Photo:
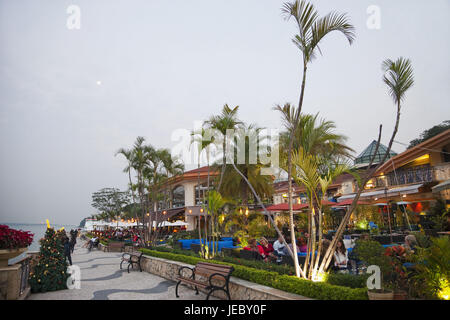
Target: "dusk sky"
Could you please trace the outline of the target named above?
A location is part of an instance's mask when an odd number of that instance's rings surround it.
[[[284,21],[280,9],[284,1],[272,0],[58,0],[0,0],[0,145],[1,153],[0,178],[0,222],[40,223],[48,219],[53,223],[76,224],[96,211],[91,206],[91,193],[105,187],[127,188],[128,177],[122,171],[127,161],[114,153],[121,147],[131,147],[137,136],[144,136],[152,146],[170,148],[177,144],[170,137],[176,129],[192,130],[195,121],[202,121],[219,112],[224,104],[239,105],[239,119],[268,128],[281,128],[281,116],[271,109],[277,104],[297,103],[300,89],[302,59],[291,39],[297,30],[294,21]],[[450,118],[450,2],[446,0],[421,1],[403,0],[322,0],[313,2],[322,16],[331,11],[347,12],[356,29],[356,41],[350,46],[342,34],[334,33],[327,36],[321,46],[322,55],[312,62],[308,71],[304,107],[305,113],[316,113],[336,123],[338,132],[348,137],[348,143],[358,154],[378,135],[378,125],[383,124],[383,143],[387,144],[394,125],[395,108],[382,79],[381,62],[388,58],[395,59],[401,56],[411,59],[416,83],[407,93],[396,140],[407,144],[425,130]],[[380,29],[369,29],[367,8],[373,4],[380,9]],[[80,7],[80,29],[68,29],[69,5]],[[397,152],[405,151],[405,146],[395,143],[392,149]],[[186,165],[188,170],[196,165]]]

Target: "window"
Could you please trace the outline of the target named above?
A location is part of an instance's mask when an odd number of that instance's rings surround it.
[[[208,188],[207,187],[207,183],[203,183],[203,184],[195,186],[195,205],[203,205],[206,200],[207,192]],[[210,186],[210,190],[212,190],[212,186]]]
[[[180,186],[175,187],[172,192],[172,206],[173,208],[184,207],[185,205],[185,191],[183,186],[182,185],[178,185]]]

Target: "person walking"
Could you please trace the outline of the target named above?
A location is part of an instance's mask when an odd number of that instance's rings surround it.
[[[70,241],[70,250],[73,255],[75,244],[76,246],[76,241],[78,233],[78,231],[76,230],[71,230],[70,233],[71,236]]]
[[[72,265],[71,252],[71,247],[70,242],[68,237],[66,236],[64,239],[64,253],[65,257],[69,260],[69,264]]]

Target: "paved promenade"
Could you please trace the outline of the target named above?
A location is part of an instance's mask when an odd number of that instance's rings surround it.
[[[90,252],[85,248],[80,247],[85,242],[79,239],[72,257],[72,263],[79,266],[81,270],[81,289],[68,289],[51,292],[30,294],[29,300],[175,300],[175,288],[176,282],[167,280],[158,276],[145,272],[141,272],[137,269],[131,269],[128,275],[125,262],[124,269],[120,270],[119,267],[122,253],[110,252],[112,253],[104,252],[94,249]],[[180,299],[185,300],[204,300],[207,296],[202,293],[195,295],[195,291],[187,287],[181,285],[179,291]],[[211,300],[217,300],[212,296]]]

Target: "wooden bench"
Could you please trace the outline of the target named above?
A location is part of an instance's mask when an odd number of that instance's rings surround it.
[[[198,294],[198,287],[205,289],[209,291],[205,300],[209,300],[210,295],[215,291],[220,290],[225,292],[229,300],[231,300],[229,289],[229,280],[234,268],[231,266],[202,262],[198,262],[194,268],[190,268],[186,266],[180,268],[178,272],[179,276],[176,278],[178,281],[176,287],[175,293],[177,298],[179,297],[178,292],[178,288],[181,282],[185,283],[190,284],[194,286],[196,290],[196,294]],[[190,277],[184,277],[181,272],[185,269],[190,270]],[[224,284],[221,286],[217,284],[218,280],[224,281]],[[211,281],[215,280],[216,284]],[[199,277],[204,278],[199,280]]]
[[[143,252],[131,252],[129,253],[123,253],[121,260],[122,258],[122,260],[120,264],[120,269],[122,269],[122,264],[125,262],[129,263],[128,264],[127,271],[130,272],[130,266],[133,267],[134,265],[138,265],[139,267],[140,272],[142,272],[141,263]]]
[[[105,250],[109,252],[112,250],[110,249],[119,249],[121,253],[122,252],[123,252],[125,248],[125,243],[123,242],[110,242],[106,248],[105,246]]]

